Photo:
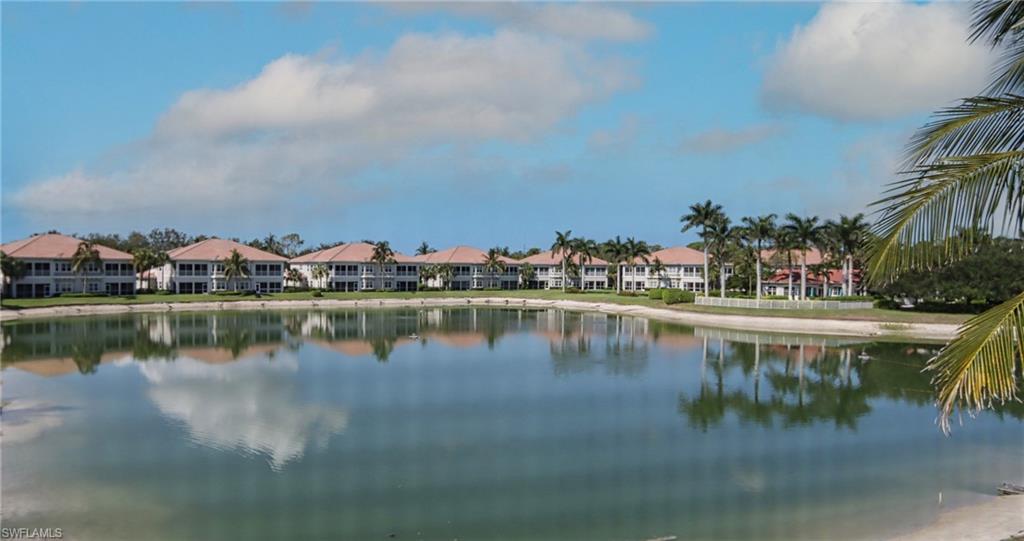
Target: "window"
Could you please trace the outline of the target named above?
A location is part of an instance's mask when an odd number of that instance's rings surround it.
[[[213,274],[216,275],[223,275],[225,268],[224,264],[220,263],[217,263],[213,264]]]

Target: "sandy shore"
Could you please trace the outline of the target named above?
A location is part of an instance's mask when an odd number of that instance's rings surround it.
[[[711,314],[632,305],[578,301],[488,297],[466,298],[382,299],[350,300],[333,299],[290,301],[285,300],[134,304],[111,304],[47,307],[0,311],[0,321],[30,318],[82,316],[139,312],[239,310],[322,309],[454,306],[510,306],[538,308],[556,308],[637,316],[690,325],[751,331],[867,337],[892,337],[937,340],[948,340],[954,336],[958,326],[954,324],[916,323],[889,323],[885,322]]]
[[[951,509],[941,513],[934,523],[921,529],[896,538],[891,541],[926,541],[947,540],[970,541],[1001,541],[1016,536],[1024,535],[1024,496],[994,496],[985,502]]]

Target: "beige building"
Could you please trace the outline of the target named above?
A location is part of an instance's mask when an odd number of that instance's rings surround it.
[[[131,254],[98,244],[92,245],[98,253],[101,261],[97,264],[91,264],[80,273],[73,273],[71,259],[83,241],[73,237],[57,234],[44,234],[0,245],[0,250],[8,257],[25,262],[25,276],[10,280],[10,293],[12,297],[46,297],[63,293],[106,293],[112,295],[128,295],[135,293],[135,271],[133,267]],[[4,277],[5,284],[8,277]]]
[[[621,264],[619,269],[624,291],[642,291],[655,288],[665,288],[680,289],[696,292],[703,292],[703,267],[704,257],[703,252],[683,246],[668,248],[654,252],[648,257],[648,261],[638,260]],[[666,268],[660,273],[654,273],[653,264],[657,258]],[[728,264],[725,269],[727,277],[732,275],[732,265]],[[718,289],[718,284],[713,283],[708,286],[712,289]],[[715,265],[713,260],[709,265]]]
[[[501,260],[505,265],[504,272],[498,273],[484,271],[484,265],[487,255],[484,251],[470,246],[457,246],[448,249],[428,254],[416,256],[411,258],[423,267],[429,266],[448,265],[452,268],[451,284],[445,284],[443,278],[428,277],[426,283],[430,287],[447,288],[453,290],[483,289],[488,288],[515,289],[519,287],[519,270],[520,262],[514,259],[502,256]]]
[[[598,258],[594,258],[581,265],[581,259],[579,255],[572,257],[572,262],[580,270],[575,276],[571,274],[566,278],[562,276],[562,257],[548,250],[525,258],[520,262],[529,264],[535,269],[535,277],[524,287],[544,289],[558,289],[562,287],[563,280],[567,280],[566,287],[575,287],[587,290],[606,289],[608,285],[608,262]],[[582,274],[582,286],[580,276]]]
[[[416,291],[419,279],[419,263],[415,258],[398,253],[394,254],[394,262],[379,266],[371,260],[375,247],[367,243],[349,243],[303,255],[290,260],[290,266],[301,273],[306,284],[312,287],[343,291],[366,291],[370,290],[403,291]],[[328,274],[323,277],[314,277],[314,269],[322,264]]]
[[[154,277],[158,288],[178,293],[204,293],[218,291],[254,291],[270,293],[283,291],[283,279],[287,258],[230,240],[213,238],[168,251],[169,263],[148,274]],[[224,260],[230,258],[234,250],[248,261],[248,276],[228,280],[224,274]]]

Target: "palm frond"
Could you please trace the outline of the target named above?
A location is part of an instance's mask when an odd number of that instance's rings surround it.
[[[1024,41],[1017,41],[1006,46],[1003,51],[1000,59],[994,69],[995,77],[986,90],[987,93],[995,95],[1024,92]],[[1024,28],[1020,31],[1024,34]]]
[[[1010,94],[998,97],[980,96],[963,100],[959,105],[938,111],[933,120],[916,132],[907,149],[907,168],[914,168],[941,156],[962,156],[973,154],[1002,152],[1024,147],[1024,96]]]
[[[1001,216],[1006,220],[1004,227],[1014,223],[1018,231],[1024,223],[1024,192],[1021,188],[1021,170],[1024,165],[1024,149],[1006,152],[953,158],[922,168],[915,177],[894,183],[889,196],[872,204],[884,207],[874,229],[875,234],[869,244],[869,279],[877,285],[906,270],[926,268],[958,259],[969,253],[977,242],[979,229],[991,230],[997,217]]]
[[[972,11],[971,32],[969,38],[972,42],[982,39],[994,45],[1002,43],[1007,36],[1024,30],[1024,3],[1020,0],[1005,0],[1001,1],[981,1],[974,4]]]
[[[941,350],[925,369],[934,373],[932,382],[938,390],[938,404],[940,408],[940,425],[945,432],[949,432],[949,419],[955,409],[965,409],[971,412],[990,406],[995,401],[1003,402],[1017,399],[1018,384],[1016,372],[1022,361],[1022,342],[1024,338],[1024,291],[1014,298],[967,321],[960,330],[957,337]]]

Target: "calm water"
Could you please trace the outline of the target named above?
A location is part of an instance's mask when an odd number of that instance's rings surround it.
[[[869,343],[846,339],[760,335],[668,325],[636,318],[546,310],[467,309],[130,315],[119,317],[22,322],[3,325],[3,526],[61,527],[69,539],[488,539],[585,539],[640,540],[673,534],[682,539],[874,538],[922,525],[942,508],[974,501],[1005,480],[1022,481],[1023,413],[1020,407],[970,418],[947,439],[936,429],[927,378],[918,372],[936,345]]]

